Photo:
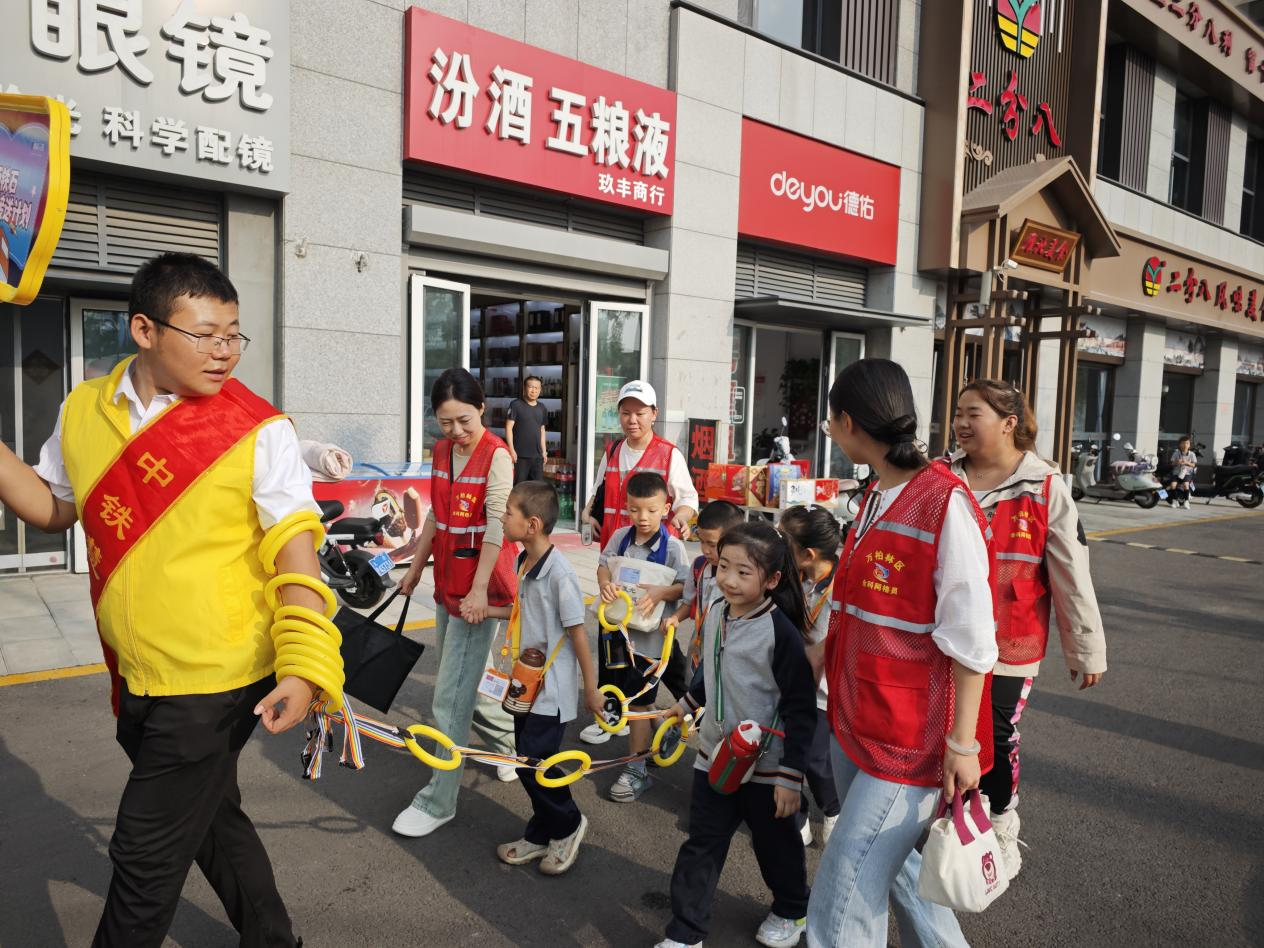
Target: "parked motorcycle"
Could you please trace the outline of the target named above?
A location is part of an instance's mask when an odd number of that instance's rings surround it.
[[[788,433],[788,419],[783,415],[780,420],[781,424],[780,434],[773,438],[773,444],[769,456],[756,461],[756,466],[780,463],[795,460],[790,444]]]
[[[1100,483],[1096,474],[1099,450],[1095,443],[1087,443],[1079,446],[1072,459],[1073,480],[1072,485],[1072,497],[1078,501],[1087,497],[1102,500],[1131,500],[1143,509],[1152,509],[1166,494],[1154,473],[1157,466],[1157,458],[1139,454],[1130,442],[1122,445],[1129,455],[1129,460],[1111,462],[1110,467],[1110,478]],[[1121,437],[1115,433],[1113,440],[1118,441]]]
[[[391,520],[390,504],[386,502],[373,506],[371,518],[342,517],[345,509],[341,502],[320,500],[321,520],[326,527],[326,535],[318,554],[323,579],[347,605],[357,608],[371,608],[379,602],[389,587],[396,585],[389,575],[394,563],[389,553],[382,552],[375,555],[362,548],[371,543],[382,545],[382,532]]]
[[[1212,465],[1210,477],[1195,475],[1195,495],[1206,498],[1208,505],[1213,497],[1226,497],[1249,509],[1259,507],[1264,501],[1264,446],[1258,446],[1252,451],[1241,444],[1229,444],[1223,451],[1223,463]],[[1208,447],[1200,442],[1192,449],[1201,460]],[[1205,469],[1200,466],[1199,475]]]

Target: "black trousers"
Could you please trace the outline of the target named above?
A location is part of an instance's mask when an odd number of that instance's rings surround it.
[[[988,798],[991,811],[998,814],[1004,812],[1017,797],[1020,769],[1019,749],[1021,737],[1018,727],[1034,679],[995,674],[992,679],[991,692],[993,719],[994,763],[992,769],[981,777],[980,789]]]
[[[520,782],[531,801],[533,812],[522,837],[531,843],[544,844],[570,836],[580,826],[581,814],[568,787],[547,788],[538,784],[535,770],[518,769]],[[559,752],[566,725],[561,723],[557,714],[549,716],[531,713],[514,717],[515,745],[517,753],[521,756],[545,759]],[[557,767],[544,772],[547,777],[555,778],[563,775]]]
[[[668,938],[688,944],[700,943],[709,933],[714,895],[732,839],[743,821],[750,828],[754,852],[764,881],[773,894],[772,912],[784,918],[799,919],[806,915],[809,896],[804,848],[795,817],[776,819],[773,785],[747,783],[732,795],[719,794],[710,787],[707,772],[694,769],[688,837],[679,852],[671,880],[671,900],[673,916],[665,931]]]
[[[805,781],[817,805],[826,817],[836,817],[841,808],[830,762],[830,744],[834,737],[826,710],[818,708],[816,728],[806,761],[805,772]],[[798,822],[800,829],[808,819],[810,807],[808,794],[804,792]]]
[[[520,456],[514,465],[514,484],[526,481],[543,479],[543,457],[533,457],[529,458]]]
[[[120,804],[109,849],[113,874],[93,945],[138,948],[161,945],[172,921],[189,868],[195,860],[223,904],[245,947],[298,945],[277,888],[268,856],[249,818],[243,813],[237,779],[238,755],[258,722],[252,709],[275,686],[271,675],[252,685],[219,694],[140,698],[122,690],[116,738],[133,764]]]

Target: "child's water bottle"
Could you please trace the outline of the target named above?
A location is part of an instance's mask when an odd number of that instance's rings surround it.
[[[581,526],[581,541],[583,545],[588,546],[592,545],[593,539],[593,528],[590,522],[584,521]]]
[[[736,792],[748,777],[759,755],[763,729],[755,720],[744,720],[730,731],[715,749],[709,771],[709,783],[716,792],[727,795]]]

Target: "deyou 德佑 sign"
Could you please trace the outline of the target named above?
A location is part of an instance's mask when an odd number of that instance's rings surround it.
[[[37,295],[60,236],[67,209],[70,170],[69,163],[70,115],[65,105],[47,97],[0,93],[0,301],[22,305],[31,302]]]
[[[744,236],[764,239],[788,246],[817,250],[883,265],[895,265],[899,224],[900,171],[898,167],[749,119],[743,119],[738,232]]]

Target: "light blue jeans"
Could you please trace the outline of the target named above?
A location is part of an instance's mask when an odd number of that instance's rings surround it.
[[[436,648],[439,654],[439,663],[434,690],[432,709],[433,725],[460,745],[466,742],[472,726],[486,746],[495,753],[512,755],[514,751],[513,718],[496,703],[478,693],[478,685],[487,666],[489,650],[498,625],[497,619],[489,619],[477,625],[471,625],[458,616],[452,616],[440,605],[436,610]],[[430,782],[416,794],[411,805],[438,819],[450,817],[455,813],[464,767],[463,763],[453,770],[432,772]],[[443,750],[435,749],[436,756],[448,756]]]
[[[888,903],[894,907],[903,947],[969,948],[951,909],[921,899],[916,892],[922,856],[913,848],[932,817],[941,789],[906,785],[876,778],[860,770],[833,740],[831,744],[831,763],[841,805],[837,829],[831,836],[813,881],[807,917],[808,948],[884,948],[888,943]]]

